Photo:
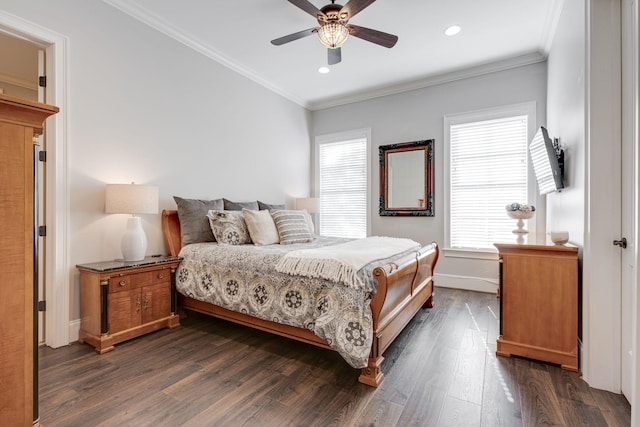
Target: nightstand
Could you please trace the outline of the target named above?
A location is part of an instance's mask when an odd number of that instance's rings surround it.
[[[76,265],[80,272],[80,307],[81,323],[79,342],[91,344],[99,354],[114,350],[114,345],[129,339],[164,328],[174,328],[179,326],[179,317],[176,313],[175,271],[181,260],[177,257],[159,256],[161,257],[148,257],[141,261],[132,262],[112,261]]]
[[[494,244],[499,251],[500,271],[500,335],[497,340],[497,354],[503,356],[517,355],[558,364],[564,369],[578,372],[578,248],[570,245],[555,245],[542,242],[538,244]]]

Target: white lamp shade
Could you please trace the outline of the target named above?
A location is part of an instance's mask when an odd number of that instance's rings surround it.
[[[107,184],[105,191],[105,213],[112,213],[135,214],[154,214],[158,213],[158,206],[159,194],[158,187],[132,184]]]
[[[320,202],[320,198],[297,198],[295,204],[296,202],[296,209],[300,210],[305,209],[310,213],[315,213],[319,212]]]

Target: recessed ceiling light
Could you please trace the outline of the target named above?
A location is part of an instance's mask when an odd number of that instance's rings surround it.
[[[444,33],[448,36],[452,36],[458,34],[461,30],[461,26],[457,25],[452,25],[446,29]]]
[[[330,72],[330,69],[327,67],[323,66],[318,69],[318,72],[322,74],[326,74]]]

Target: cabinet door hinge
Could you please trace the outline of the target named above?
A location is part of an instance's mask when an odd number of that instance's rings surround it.
[[[37,306],[39,312],[43,312],[46,311],[46,301],[38,301]]]
[[[45,237],[46,235],[46,226],[43,225],[38,227],[38,235],[41,237]]]
[[[38,85],[41,87],[46,87],[47,85],[47,81],[46,76],[39,76],[38,81]]]
[[[38,157],[39,161],[44,162],[48,161],[47,160],[47,151],[39,151],[38,153]]]

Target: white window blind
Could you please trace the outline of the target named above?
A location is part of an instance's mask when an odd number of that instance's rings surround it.
[[[361,238],[366,237],[367,227],[367,138],[358,138],[343,141],[320,143],[318,147],[318,161],[320,212],[320,234],[326,236]]]
[[[527,114],[511,117],[455,124],[450,124],[450,183],[449,224],[450,246],[454,248],[475,249],[486,249],[493,248],[493,243],[502,240],[513,240],[512,230],[517,227],[515,221],[507,216],[504,206],[513,202],[527,203],[527,140],[528,118]]]

